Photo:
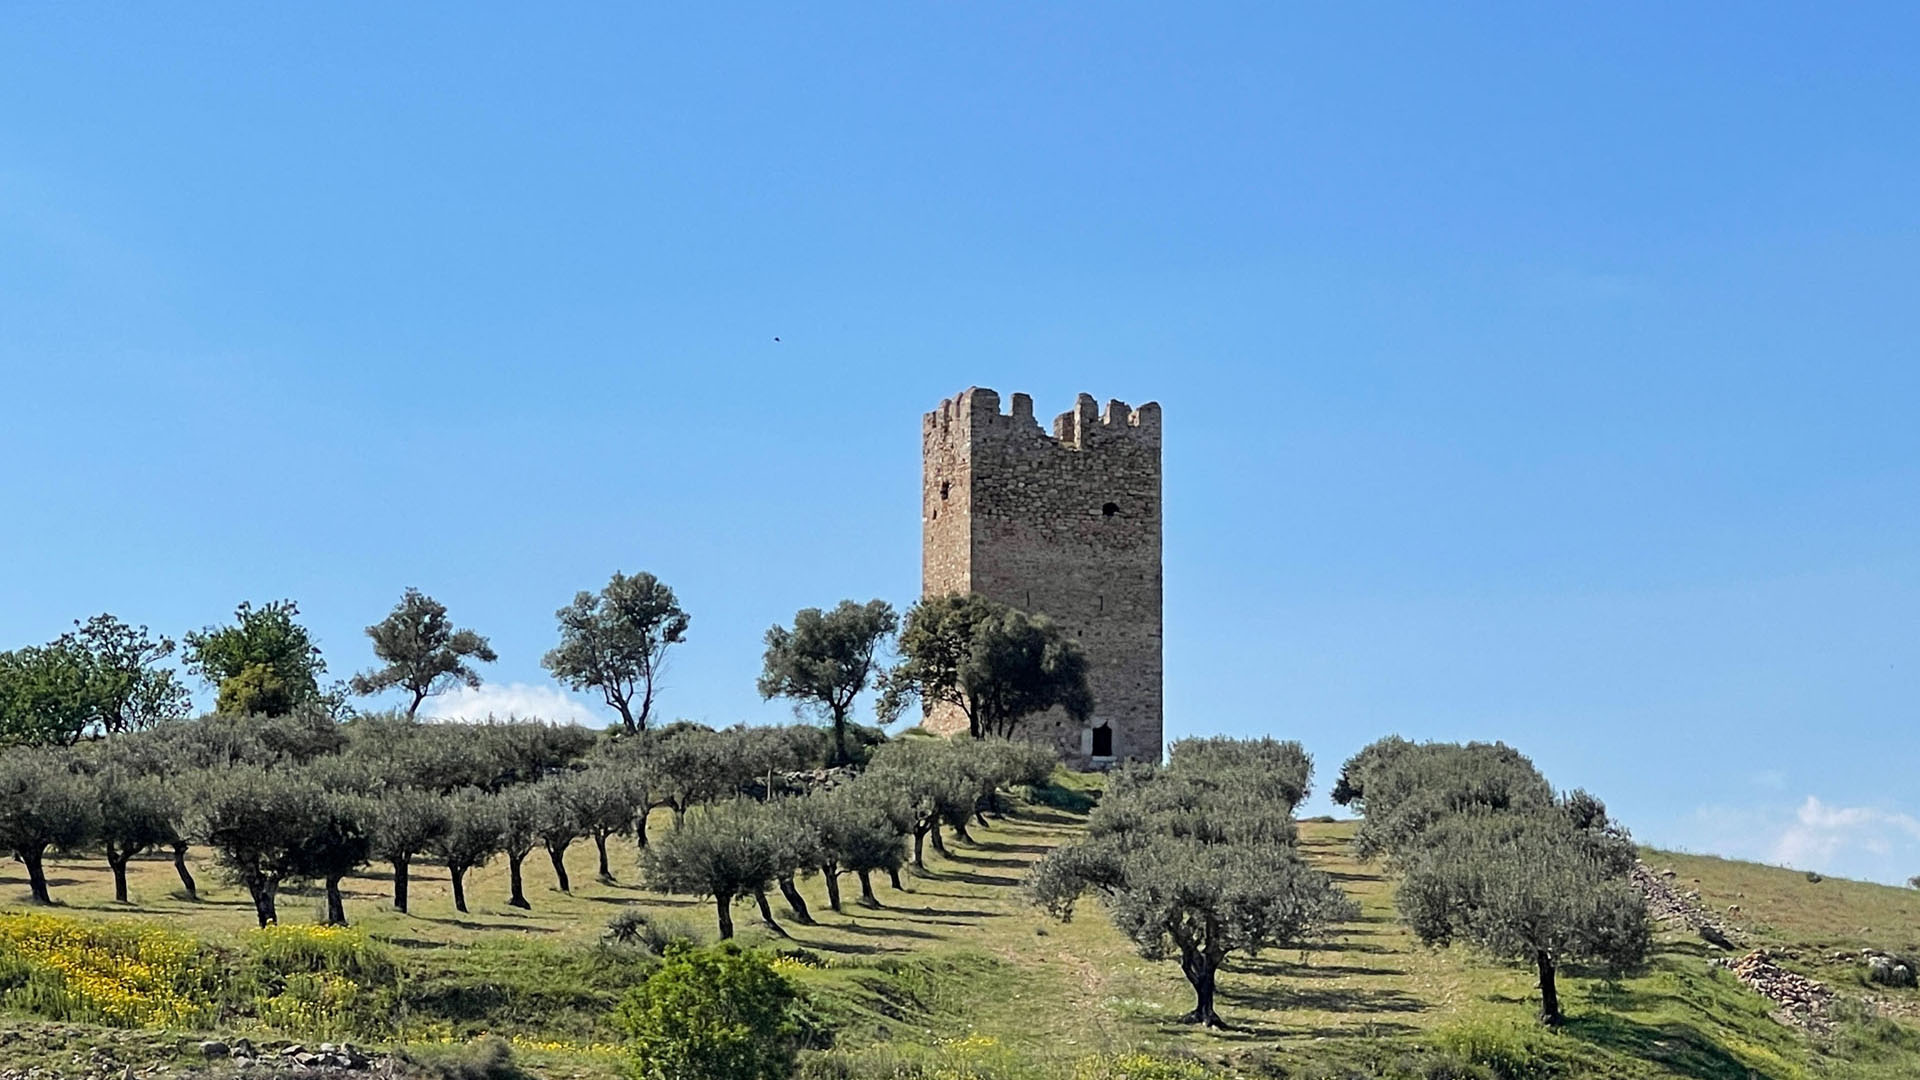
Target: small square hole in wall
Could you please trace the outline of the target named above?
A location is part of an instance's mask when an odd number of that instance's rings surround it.
[[[1113,502],[1108,502],[1103,505],[1102,510],[1103,517],[1107,518],[1111,518],[1117,515],[1119,511],[1119,506]]]

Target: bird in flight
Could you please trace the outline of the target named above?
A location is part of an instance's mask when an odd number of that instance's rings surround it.
[[[781,343],[781,338],[777,336],[772,339],[776,343]]]

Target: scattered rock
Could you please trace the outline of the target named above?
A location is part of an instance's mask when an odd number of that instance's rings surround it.
[[[1916,976],[1912,967],[1887,954],[1875,954],[1868,957],[1867,965],[1869,981],[1882,985],[1893,987],[1914,987],[1916,983]]]
[[[231,1048],[227,1043],[217,1040],[208,1040],[199,1043],[199,1050],[204,1056],[209,1058],[226,1057],[230,1056]]]

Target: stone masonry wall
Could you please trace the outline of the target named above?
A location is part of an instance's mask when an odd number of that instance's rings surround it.
[[[923,420],[923,592],[976,592],[1021,609],[1050,616],[1075,636],[1088,656],[1095,709],[1093,724],[1111,727],[1114,759],[1158,760],[1162,744],[1161,412],[1152,402],[1135,409],[1111,400],[1104,411],[1086,394],[1046,432],[1036,421],[1029,396],[1015,393],[1006,415],[994,390],[974,388],[944,402]],[[1071,762],[1091,764],[1092,733],[1057,712],[1029,723],[1031,735],[1056,742]],[[926,723],[937,731],[965,730],[964,717],[950,709],[936,709]]]

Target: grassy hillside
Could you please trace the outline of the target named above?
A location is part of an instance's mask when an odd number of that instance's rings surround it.
[[[1223,1074],[1296,1076],[1697,1077],[1724,1080],[1920,1076],[1920,1029],[1859,1018],[1819,1041],[1769,1020],[1767,1004],[1708,963],[1709,945],[1669,932],[1646,971],[1615,983],[1576,970],[1561,988],[1571,1019],[1562,1032],[1537,1029],[1531,972],[1487,962],[1464,950],[1424,950],[1396,921],[1382,868],[1350,857],[1350,823],[1304,823],[1305,850],[1361,902],[1363,914],[1316,951],[1234,959],[1221,981],[1221,1010],[1235,1030],[1209,1033],[1174,1021],[1193,1004],[1176,964],[1142,961],[1091,905],[1065,926],[1026,906],[1016,885],[1030,863],[1079,829],[1080,814],[1027,804],[905,879],[906,893],[880,888],[884,909],[830,912],[818,881],[802,884],[819,926],[800,926],[774,897],[788,939],[761,928],[749,904],[735,911],[745,939],[791,952],[783,966],[805,984],[837,1044],[808,1064],[816,1076],[1146,1076],[1142,1054]],[[597,945],[609,917],[635,905],[710,938],[714,920],[709,901],[651,895],[633,885],[634,849],[616,848],[616,883],[595,882],[591,844],[571,851],[572,896],[556,892],[543,857],[527,861],[531,913],[506,907],[505,867],[496,864],[469,878],[470,916],[454,912],[444,871],[416,866],[411,916],[389,909],[385,875],[372,873],[348,883],[348,916],[399,963],[398,1039],[461,1042],[483,1031],[510,1036],[535,1074],[595,1080],[621,1075],[605,1015],[618,994],[652,962],[638,951]],[[1920,952],[1920,894],[1727,861],[1655,852],[1647,856],[1718,911],[1737,904],[1733,920],[1761,943],[1789,948],[1788,964],[1864,997],[1856,958],[1836,963],[1831,954],[1864,946]],[[155,858],[135,865],[130,905],[115,905],[105,863],[62,860],[52,874],[59,916],[154,924],[233,948],[248,939],[251,911],[244,895],[201,864],[202,901],[182,900],[170,863]],[[24,1017],[0,1017],[8,1063],[57,1065],[119,1039],[123,1058],[137,1063],[191,1050],[190,1036],[118,1033]],[[0,912],[24,911],[25,879],[10,864],[0,871]],[[281,904],[285,922],[318,921],[320,897],[307,894]],[[1920,994],[1873,989],[1889,1011],[1915,1010]]]

